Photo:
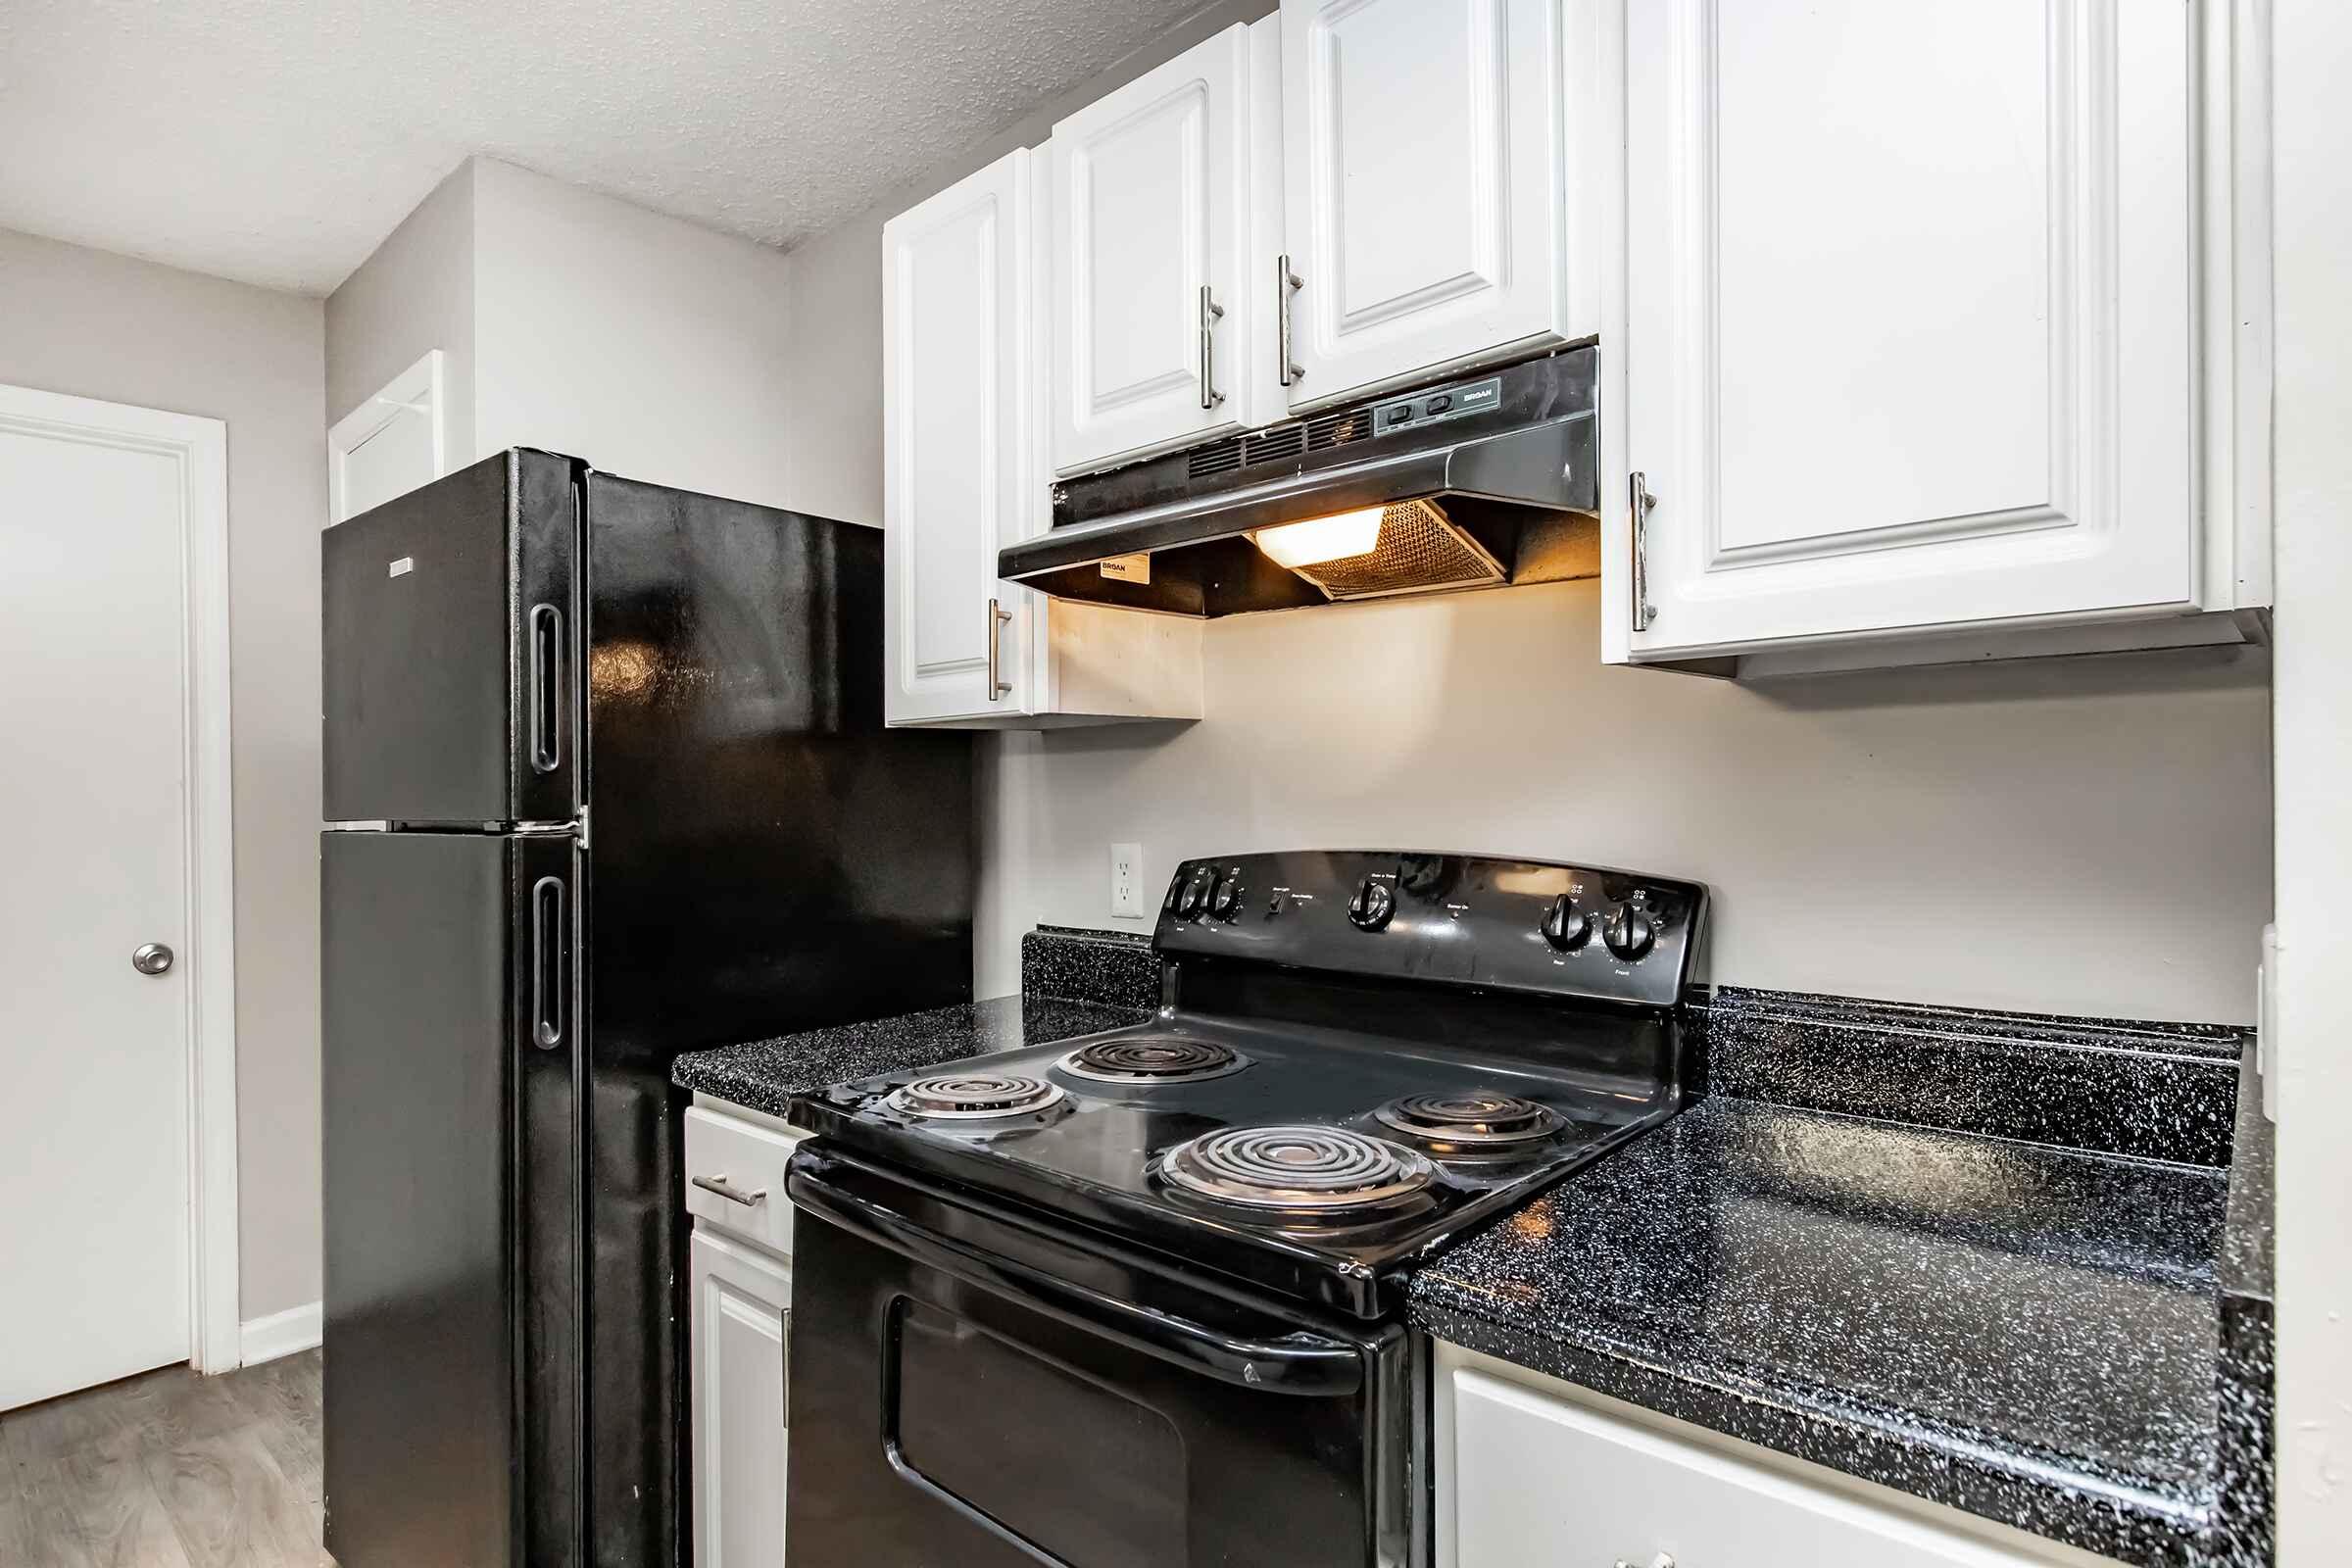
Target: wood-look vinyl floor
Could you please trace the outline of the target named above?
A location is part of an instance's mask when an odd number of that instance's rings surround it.
[[[332,1568],[320,1544],[320,1361],[317,1350],[208,1379],[176,1366],[0,1414],[0,1564],[17,1568]]]

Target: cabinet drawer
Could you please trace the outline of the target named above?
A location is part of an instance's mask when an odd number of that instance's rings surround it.
[[[792,1209],[784,1190],[784,1167],[804,1134],[781,1132],[696,1106],[685,1111],[685,1201],[689,1213],[788,1256],[792,1246]],[[711,1187],[722,1186],[737,1197],[727,1197]]]
[[[1678,1568],[1820,1568],[1832,1564],[1866,1564],[1873,1568],[2026,1568],[2030,1564],[2095,1560],[2062,1548],[2027,1556],[1857,1496],[1813,1488],[1789,1476],[1475,1369],[1453,1365],[1442,1385],[1440,1493],[1437,1568],[1516,1568],[1529,1564],[1651,1564],[1664,1555]]]

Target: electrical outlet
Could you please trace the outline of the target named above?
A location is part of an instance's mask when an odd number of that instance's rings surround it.
[[[1142,847],[1135,843],[1113,843],[1110,847],[1110,912],[1113,917],[1144,918],[1146,911],[1142,889]]]

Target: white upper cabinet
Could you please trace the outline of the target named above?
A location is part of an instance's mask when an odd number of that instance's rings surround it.
[[[1605,151],[1583,85],[1602,74],[1587,0],[1283,0],[1284,227],[1296,289],[1292,309],[1290,404],[1295,409],[1597,332],[1599,295],[1591,264],[1571,264],[1577,248],[1593,255],[1592,163]]]
[[[997,577],[996,552],[1021,536],[1030,505],[1026,460],[1031,416],[1029,154],[1018,150],[884,224],[886,666],[888,715],[895,722],[917,721],[1015,710],[1026,671],[1023,640],[1003,634],[1009,612]]]
[[[1256,142],[1278,136],[1278,106],[1257,103],[1250,26],[1238,24],[1058,122],[1049,143],[1053,462],[1055,472],[1075,472],[1276,416],[1281,406],[1259,407],[1271,351],[1247,295],[1271,288],[1271,252],[1263,269],[1254,265],[1253,182],[1279,178],[1278,153],[1259,158]]]
[[[1022,729],[1144,717],[1198,717],[1201,709],[1199,622],[1089,605],[1060,604],[997,578],[997,552],[1047,524],[1048,491],[1042,453],[1046,387],[1037,273],[1040,245],[1030,152],[1020,149],[884,224],[885,711],[890,723]]]
[[[1604,419],[1604,514],[1628,540],[1610,614],[1628,623],[1609,654],[1639,659],[1797,649],[1835,639],[2058,625],[2236,607],[2234,594],[2209,591],[2200,476],[2198,6],[2117,0],[1978,0],[1966,5],[1888,5],[1880,0],[1627,0],[1623,14],[1627,129],[1622,354],[1605,357],[1603,395],[1624,416]],[[1642,474],[1651,503],[1639,515],[1628,473]]]

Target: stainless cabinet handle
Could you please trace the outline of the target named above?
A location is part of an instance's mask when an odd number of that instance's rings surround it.
[[[147,943],[134,950],[131,959],[132,967],[142,974],[150,976],[162,975],[171,968],[174,958],[173,951],[167,945],[156,943]]]
[[[1010,612],[1003,609],[999,599],[993,597],[988,601],[987,666],[988,701],[995,703],[1011,692],[1013,686],[1000,678],[1000,655],[999,648],[1001,628],[1012,618]]]
[[[715,1195],[731,1202],[747,1207],[759,1206],[767,1197],[765,1189],[746,1192],[731,1185],[724,1173],[710,1177],[697,1176],[690,1178],[693,1185]]]
[[[1657,499],[1648,491],[1644,472],[1637,470],[1629,474],[1629,514],[1631,528],[1632,587],[1632,624],[1635,631],[1644,630],[1655,619],[1656,610],[1649,600],[1646,564],[1646,523]]]
[[[562,614],[554,605],[542,603],[530,611],[529,690],[527,697],[532,767],[542,774],[555,771],[562,763],[559,720],[562,705]]]
[[[1293,297],[1303,285],[1303,279],[1293,270],[1290,257],[1285,254],[1278,257],[1278,355],[1281,385],[1288,387],[1304,375],[1303,368],[1296,362],[1293,347]]]
[[[1210,285],[1202,284],[1199,291],[1199,316],[1200,409],[1212,410],[1224,401],[1224,395],[1214,388],[1213,323],[1224,315],[1223,308],[1214,303]]]
[[[1670,1554],[1659,1551],[1645,1568],[1676,1568],[1675,1560]],[[1644,1565],[1638,1565],[1620,1557],[1615,1564],[1615,1568],[1644,1568]]]
[[[531,1023],[534,1045],[544,1050],[556,1048],[564,1039],[564,976],[562,960],[565,946],[563,915],[564,887],[563,880],[553,875],[541,877],[533,886],[533,935],[531,962]]]

